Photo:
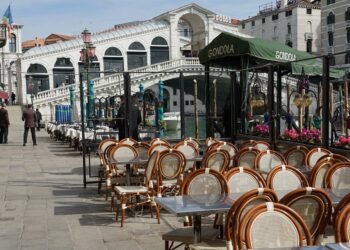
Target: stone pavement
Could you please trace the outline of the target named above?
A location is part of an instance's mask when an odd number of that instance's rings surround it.
[[[115,213],[108,212],[109,204],[102,196],[97,194],[97,184],[91,184],[84,190],[82,180],[82,158],[79,152],[74,151],[65,143],[57,142],[50,138],[43,129],[37,135],[38,146],[32,146],[31,138],[29,134],[26,148],[22,146],[23,124],[19,119],[20,108],[9,107],[9,112],[11,123],[9,130],[9,144],[0,144],[0,249],[66,249],[126,249],[130,250],[137,249],[164,249],[164,243],[161,239],[162,234],[179,225],[178,219],[162,211],[161,225],[157,224],[155,218],[151,219],[149,213],[141,217],[131,217],[127,216],[125,225],[122,229],[119,223],[115,223]]]

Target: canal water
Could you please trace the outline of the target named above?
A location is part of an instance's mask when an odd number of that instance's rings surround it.
[[[185,136],[188,137],[195,137],[195,121],[194,117],[185,117]],[[199,117],[199,139],[206,138],[206,128],[205,117]],[[181,130],[175,130],[171,131],[165,131],[164,136],[165,139],[181,139]]]

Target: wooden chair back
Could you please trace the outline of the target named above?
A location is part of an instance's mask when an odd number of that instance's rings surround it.
[[[230,157],[228,152],[225,150],[220,148],[220,147],[215,149],[214,149],[206,153],[203,160],[202,161],[202,167],[207,168],[213,169],[220,172],[220,173],[224,173],[228,167],[230,161]]]
[[[337,163],[331,166],[328,170],[325,175],[325,184],[326,188],[337,189],[350,189],[350,162],[340,162],[342,163]]]
[[[343,242],[350,242],[350,204],[347,204],[341,211],[338,215],[336,219],[335,226],[335,236],[336,242],[340,243]]]
[[[281,166],[277,166],[271,170],[267,176],[267,187],[268,187],[275,190],[293,190],[298,188],[305,187],[309,186],[306,177],[297,169],[291,166],[285,165],[279,165]]]
[[[186,160],[188,159],[192,159],[198,156],[199,155],[199,151],[198,150],[191,142],[185,141],[181,141],[174,146],[174,149],[179,150],[184,156]],[[186,171],[191,171],[194,169],[196,162],[194,161],[186,161],[185,170]]]
[[[266,187],[266,183],[262,176],[259,173],[252,169],[243,167],[237,167],[230,169],[225,175],[231,193],[244,193],[254,189]]]
[[[294,190],[284,196],[279,202],[291,208],[295,211],[302,217],[310,232],[313,243],[315,245],[318,241],[319,235],[324,233],[325,227],[330,221],[331,216],[332,212],[332,202],[328,194],[324,190],[316,188],[309,187],[305,187]]]
[[[303,146],[296,146],[289,148],[283,155],[286,160],[288,165],[298,168],[305,164],[305,159],[308,152],[309,151],[307,147]]]
[[[320,147],[316,148],[314,148],[309,151],[306,156],[305,161],[305,165],[310,166],[312,169],[315,166],[319,158],[321,158],[323,156],[332,153],[328,150]]]
[[[254,169],[256,157],[261,152],[257,149],[252,147],[244,147],[246,148],[241,148],[237,153],[235,158],[236,165],[234,166],[240,167],[238,166],[247,167],[253,169]]]
[[[268,150],[266,151],[260,152],[257,156],[255,160],[255,169],[256,169],[264,173],[269,173],[271,169],[272,169],[277,166],[282,165],[287,165],[287,163],[283,156],[283,155],[276,151],[272,150]]]

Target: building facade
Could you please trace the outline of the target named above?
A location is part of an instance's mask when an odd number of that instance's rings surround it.
[[[316,54],[320,54],[321,52],[320,26],[321,18],[321,9],[319,3],[312,3],[306,0],[283,0],[279,1],[276,1],[276,4],[271,3],[262,5],[259,8],[259,13],[255,16],[241,21],[239,28],[239,32],[255,37],[257,37],[274,40],[298,50]]]
[[[196,57],[200,49],[204,48],[213,39],[222,32],[238,33],[237,21],[225,16],[219,15],[196,4],[188,4],[177,9],[166,12],[150,20],[117,25],[110,29],[92,35],[92,42],[96,48],[96,55],[89,69],[89,79],[95,79],[119,72],[127,71],[185,57]],[[32,90],[36,93],[49,92],[75,82],[79,82],[79,73],[84,71],[84,66],[80,59],[80,51],[84,44],[80,37],[72,40],[41,46],[35,47],[25,52],[21,58],[21,88],[17,88],[23,99],[23,103],[31,102],[29,95]]]
[[[17,79],[21,77],[20,70],[20,59],[22,55],[21,40],[21,31],[23,27],[22,25],[13,25],[13,31],[9,37],[4,47],[2,47],[0,51],[1,55],[0,56],[0,90],[4,90],[10,94],[14,91],[17,95],[18,83]]]
[[[350,0],[322,0],[322,17],[321,26],[322,48],[322,53],[330,55],[330,64],[336,67],[340,68],[344,68],[350,72]],[[332,55],[341,52],[345,52],[344,54]]]

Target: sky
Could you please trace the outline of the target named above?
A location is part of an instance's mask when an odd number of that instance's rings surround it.
[[[193,2],[218,14],[222,14],[237,19],[243,19],[255,15],[258,11],[260,5],[274,0],[188,0],[0,0],[0,12],[1,18],[10,2],[14,23],[24,25],[22,32],[22,41],[33,39],[36,37],[44,38],[53,33],[69,35],[79,35],[85,27],[92,32],[101,31],[113,27],[113,25],[127,22],[147,20],[152,18],[160,14]]]

